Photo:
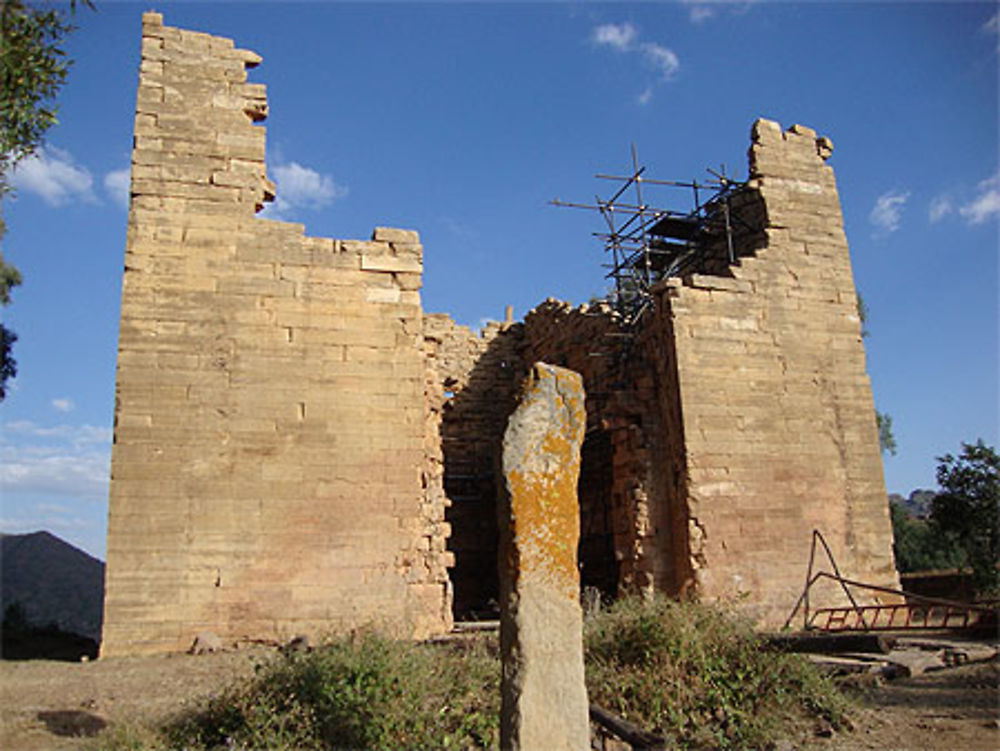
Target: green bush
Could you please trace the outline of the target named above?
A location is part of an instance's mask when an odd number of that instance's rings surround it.
[[[309,653],[290,653],[258,667],[255,677],[210,700],[202,710],[176,719],[164,729],[169,747],[192,749],[236,748],[255,749],[317,749],[468,748],[496,746],[498,733],[500,661],[481,643],[459,643],[448,645],[418,645],[390,640],[371,633],[354,640],[343,639]]]
[[[836,726],[843,724],[848,703],[832,684],[799,656],[768,651],[750,625],[715,607],[676,603],[660,597],[649,601],[627,598],[588,620],[585,630],[587,681],[590,700],[651,731],[667,735],[678,748],[730,749],[766,747],[785,723],[796,716],[820,717]]]
[[[354,639],[346,638],[310,652],[281,655],[257,667],[255,675],[155,729],[111,727],[97,743],[104,750],[227,749],[433,749],[497,747],[501,672],[494,639],[433,645],[393,641],[370,633]],[[848,705],[833,686],[800,657],[767,651],[750,626],[714,607],[675,603],[660,597],[649,601],[627,598],[588,619],[585,628],[587,683],[590,700],[649,730],[669,736],[669,745],[682,748],[743,749],[767,747],[789,720],[820,717],[838,727]]]

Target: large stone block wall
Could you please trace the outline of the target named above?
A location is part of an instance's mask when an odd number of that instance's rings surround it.
[[[711,599],[747,594],[746,607],[764,623],[780,624],[802,590],[813,528],[823,533],[846,576],[881,585],[898,586],[891,550],[891,533],[870,384],[866,373],[855,289],[833,171],[825,162],[833,145],[800,125],[784,133],[777,124],[763,119],[754,125],[750,153],[750,199],[756,201],[763,232],[724,275],[700,275],[668,280],[658,290],[659,325],[672,333],[685,461],[681,495],[688,518],[689,561],[699,597]],[[840,601],[842,595],[833,588],[814,594],[813,601]]]
[[[496,607],[497,504],[501,441],[527,364],[542,360],[581,373],[587,396],[580,485],[582,581],[606,592],[657,590],[709,600],[734,597],[761,623],[779,626],[801,591],[813,528],[822,531],[846,576],[896,586],[882,468],[850,262],[833,173],[826,163],[833,145],[807,128],[760,121],[753,126],[749,186],[734,199],[750,230],[739,235],[733,256],[718,242],[696,273],[660,282],[641,325],[627,329],[605,306],[579,307],[548,299],[519,323],[490,324],[481,334],[421,310],[422,247],[415,231],[376,227],[370,242],[306,237],[303,226],[256,218],[275,190],[264,174],[266,90],[245,75],[261,58],[226,39],[164,26],[158,13],[144,15],[120,335],[108,545],[104,655],[187,649],[197,632],[213,631],[225,640],[281,640],[375,624],[400,635],[420,637],[446,631],[455,613],[479,617]],[[839,592],[815,592],[813,604],[840,602]]]
[[[416,232],[378,228],[369,242],[304,237],[303,226],[255,218],[255,213],[273,192],[264,169],[266,94],[261,84],[247,83],[245,70],[261,59],[226,39],[164,26],[158,13],[144,15],[118,362],[103,655],[186,649],[199,631],[213,631],[225,640],[284,639],[376,623],[408,637],[447,631],[451,618],[443,495],[434,462],[437,424],[429,406],[433,384],[426,367],[420,294],[423,252]]]
[[[761,121],[754,125],[749,187],[732,199],[744,224],[736,239],[732,264],[722,240],[712,247],[696,273],[663,281],[654,291],[654,304],[637,326],[626,330],[606,308],[547,301],[527,315],[520,336],[520,362],[545,361],[578,371],[586,384],[588,425],[581,470],[582,565],[585,583],[588,566],[609,564],[586,539],[592,523],[608,539],[619,591],[657,591],[709,600],[733,600],[763,625],[780,625],[801,593],[814,529],[825,535],[844,575],[883,586],[897,586],[880,454],[848,249],[832,169],[825,164],[833,145],[800,125],[785,133],[775,123]],[[844,603],[843,592],[828,583],[812,593],[812,605]],[[587,452],[601,438],[608,449]]]

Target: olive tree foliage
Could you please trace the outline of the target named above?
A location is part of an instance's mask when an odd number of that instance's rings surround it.
[[[1000,587],[1000,572],[997,567],[1000,557],[1000,458],[993,447],[987,445],[980,439],[974,444],[962,443],[962,453],[957,457],[950,454],[938,457],[937,480],[941,490],[932,501],[930,520],[936,531],[954,547],[964,550],[967,565],[971,570],[975,587],[981,593],[997,591]]]
[[[30,4],[22,0],[1,0],[0,5],[0,200],[10,192],[10,172],[18,162],[34,153],[42,144],[46,131],[57,122],[55,98],[66,79],[71,62],[62,48],[65,38],[73,29],[64,10]],[[17,374],[16,363],[11,353],[17,335],[0,322],[0,402],[5,398],[7,382]],[[17,269],[5,261],[0,246],[0,305],[9,305],[11,289],[21,283],[21,276]],[[0,240],[4,236],[6,229],[5,221],[0,214]],[[81,0],[82,4],[92,9],[92,0]],[[70,12],[76,12],[77,1],[70,3]]]

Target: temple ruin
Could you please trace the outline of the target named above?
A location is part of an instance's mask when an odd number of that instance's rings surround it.
[[[255,216],[275,192],[265,173],[266,87],[246,80],[261,58],[226,39],[165,26],[159,13],[146,13],[143,28],[119,346],[102,655],[180,651],[207,630],[230,642],[316,636],[372,624],[404,637],[421,638],[449,631],[454,619],[491,614],[497,601],[497,492],[502,437],[527,368],[539,360],[581,373],[586,393],[586,427],[579,482],[581,539],[577,558],[583,584],[609,595],[634,590],[733,602],[763,625],[780,625],[801,592],[813,528],[822,531],[846,576],[884,586],[898,586],[876,425],[846,238],[829,155],[833,145],[808,128],[758,120],[752,127],[748,182],[731,199],[749,221],[726,257],[710,252],[678,275],[665,275],[649,288],[650,304],[639,321],[627,323],[611,307],[545,301],[519,322],[494,323],[477,333],[421,306],[422,247],[416,231],[378,227],[367,241],[307,237],[303,226]],[[595,341],[618,355],[594,357]]]

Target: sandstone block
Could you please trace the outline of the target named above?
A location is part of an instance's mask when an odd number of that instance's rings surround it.
[[[389,227],[376,227],[373,232],[372,240],[377,241],[395,243],[409,243],[420,244],[419,233],[413,230],[409,230]]]
[[[366,254],[361,255],[361,268],[367,271],[409,273],[418,274],[423,270],[421,261],[410,256],[399,256],[387,254]]]

